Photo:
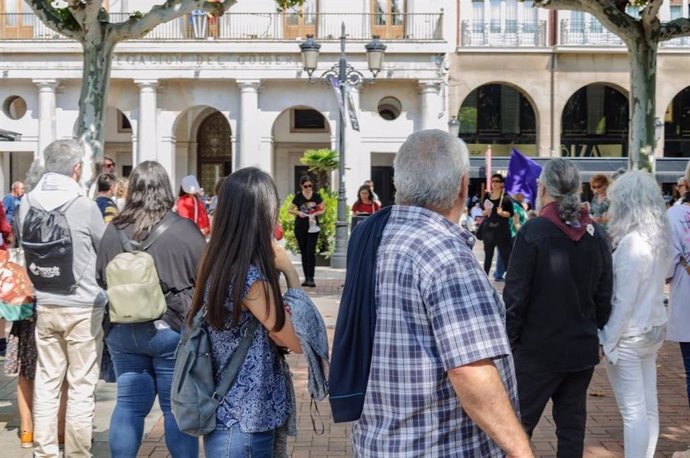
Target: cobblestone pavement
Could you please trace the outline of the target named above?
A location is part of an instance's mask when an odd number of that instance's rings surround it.
[[[290,355],[288,359],[294,375],[295,386],[298,397],[298,436],[289,440],[291,456],[295,458],[320,457],[351,457],[350,424],[334,424],[330,419],[330,410],[327,400],[318,404],[319,414],[310,411],[310,402],[306,388],[306,364],[299,355]],[[685,378],[679,349],[676,344],[667,343],[660,352],[658,360],[658,378],[661,430],[656,457],[672,457],[674,452],[690,449],[690,411],[685,393]],[[623,457],[623,436],[621,419],[604,368],[599,365],[589,389],[586,446],[585,458]],[[0,457],[31,457],[31,450],[20,450],[17,436],[17,422],[14,378],[0,375]],[[337,313],[344,272],[325,268],[318,268],[316,278],[318,287],[309,291],[325,319],[331,339]],[[100,384],[97,393],[97,406],[93,452],[96,458],[109,456],[107,445],[110,412],[114,405],[115,389],[113,384]],[[157,408],[147,418],[146,435],[138,457],[164,458],[170,456],[165,446],[161,413]],[[549,406],[534,434],[533,444],[538,457],[555,457],[556,442],[553,422]],[[315,434],[312,425],[313,414],[319,433],[323,424],[323,434]],[[502,289],[502,283],[496,283],[497,288]]]

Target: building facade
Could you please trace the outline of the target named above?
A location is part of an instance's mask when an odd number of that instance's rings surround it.
[[[460,136],[466,140],[474,154],[483,154],[489,144],[495,156],[508,156],[513,146],[529,155],[542,157],[619,158],[628,156],[629,68],[627,50],[619,38],[605,29],[598,21],[587,13],[533,8],[531,1],[501,0],[459,0],[458,46],[452,56],[449,83],[449,113],[457,114],[461,128]],[[658,58],[656,116],[663,124],[655,150],[655,157],[687,159],[690,155],[690,40],[682,38],[662,43]],[[690,10],[687,0],[672,0],[664,3],[660,13],[661,22],[681,17],[688,17]],[[638,10],[628,4],[627,14],[638,15]]]
[[[348,62],[368,78],[352,93],[361,130],[345,129],[345,179],[351,203],[361,182],[372,177],[384,204],[393,201],[392,164],[395,151],[411,132],[425,128],[447,129],[449,114],[460,119],[460,134],[478,161],[490,144],[495,157],[508,156],[513,146],[528,155],[543,157],[625,158],[627,150],[629,72],[626,51],[619,39],[586,14],[565,11],[550,12],[516,0],[306,0],[302,7],[276,13],[274,0],[239,0],[224,16],[216,19],[192,15],[158,26],[142,39],[119,43],[114,54],[106,120],[105,153],[116,161],[118,174],[126,176],[136,163],[153,158],[167,167],[176,187],[184,175],[197,174],[203,187],[211,191],[217,179],[241,167],[255,165],[273,174],[282,198],[293,191],[305,167],[298,161],[306,149],[338,148],[339,107],[332,89],[317,78],[339,60],[341,23],[346,24]],[[0,0],[0,129],[22,134],[18,140],[0,143],[0,185],[6,193],[12,180],[23,179],[32,161],[54,139],[71,138],[78,113],[82,60],[80,45],[55,34],[38,21],[23,0]],[[690,39],[678,39],[664,44],[659,53],[657,84],[657,117],[665,123],[655,152],[658,157],[674,158],[671,176],[690,155]],[[299,43],[310,33],[322,44],[318,68],[311,82],[302,68]],[[375,80],[367,69],[365,43],[377,34],[387,46],[384,67]],[[111,21],[124,21],[135,9],[147,11],[156,0],[105,0]],[[662,9],[662,20],[689,15],[688,0],[669,0]]]
[[[341,22],[346,25],[348,62],[365,75],[366,81],[353,92],[353,100],[358,109],[360,132],[345,129],[346,182],[350,201],[363,181],[372,177],[382,184],[376,190],[389,201],[392,197],[391,165],[394,153],[411,131],[432,127],[445,128],[448,121],[444,66],[444,57],[452,50],[455,19],[445,9],[447,0],[306,0],[303,6],[279,13],[273,0],[240,1],[218,19],[191,15],[155,28],[143,39],[119,43],[114,55],[106,121],[105,154],[115,160],[119,175],[127,175],[134,164],[147,159],[159,160],[169,170],[176,186],[187,173],[197,175],[203,187],[210,191],[218,178],[244,166],[257,166],[273,174],[282,197],[295,191],[295,184],[305,169],[298,160],[306,149],[337,148],[339,108],[332,88],[320,81],[310,81],[302,68],[299,43],[311,33],[323,47],[314,80],[338,61],[340,50]],[[78,110],[82,61],[80,44],[61,38],[41,24],[22,0],[0,0],[0,47],[1,101],[0,127],[22,133],[21,141],[0,143],[4,190],[12,180],[22,178],[34,158],[53,139],[72,137]],[[374,34],[387,46],[384,68],[375,80],[368,70],[364,46]],[[106,1],[111,21],[125,20],[133,10],[134,1]],[[137,0],[136,8],[146,12],[157,0]]]

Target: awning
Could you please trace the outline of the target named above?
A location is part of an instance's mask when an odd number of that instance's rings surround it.
[[[21,139],[21,134],[19,133],[14,132],[1,129],[0,130],[0,141],[20,141]]]
[[[587,181],[594,175],[598,173],[602,173],[610,176],[620,169],[626,170],[628,165],[628,161],[627,157],[614,158],[578,158],[567,158],[576,164],[580,170],[583,181]],[[656,171],[655,176],[658,182],[663,183],[676,183],[677,179],[684,174],[689,159],[681,158],[656,158]],[[476,156],[470,158],[470,178],[485,178],[485,158]],[[492,160],[492,173],[500,172],[505,175],[508,169],[509,157],[494,157]],[[543,166],[550,158],[535,157],[531,157],[534,161]]]

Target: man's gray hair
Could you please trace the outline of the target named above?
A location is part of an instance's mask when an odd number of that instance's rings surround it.
[[[67,176],[71,176],[73,172],[74,167],[83,161],[85,153],[84,149],[76,140],[68,139],[53,141],[44,149],[44,168],[45,172],[55,173]]]
[[[543,169],[539,179],[548,194],[557,201],[559,208],[559,214],[562,219],[567,222],[575,222],[579,220],[581,210],[582,206],[580,198],[581,178],[578,168],[575,164],[566,159],[560,158],[548,160]]]
[[[440,212],[445,212],[451,210],[460,192],[462,178],[469,174],[469,154],[466,146],[463,141],[441,130],[424,130],[410,135],[401,147],[395,159],[394,166],[394,182],[396,189],[396,204],[422,207]]]

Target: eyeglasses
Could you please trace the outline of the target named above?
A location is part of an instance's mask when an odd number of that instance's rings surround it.
[[[307,188],[312,188],[312,184],[306,184],[301,186],[306,189]]]
[[[105,167],[111,168],[115,166],[115,163],[105,163],[104,166]]]

